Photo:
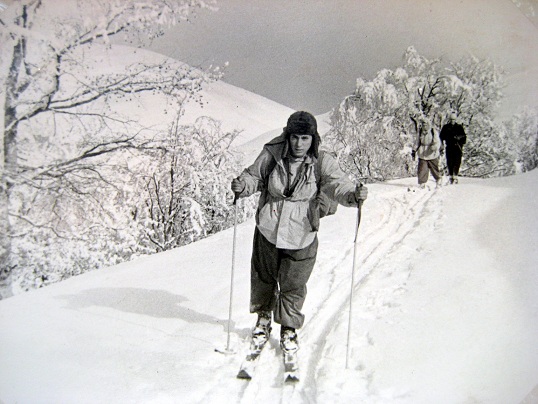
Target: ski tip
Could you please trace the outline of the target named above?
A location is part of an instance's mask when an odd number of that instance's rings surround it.
[[[243,369],[241,369],[237,375],[237,378],[240,379],[246,380],[250,380],[252,377],[248,372]]]

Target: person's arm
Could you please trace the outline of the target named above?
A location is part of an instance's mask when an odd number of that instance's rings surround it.
[[[238,190],[241,188],[243,189],[237,193],[239,197],[246,197],[262,190],[265,186],[265,179],[269,174],[267,171],[270,165],[270,163],[274,158],[269,151],[264,148],[253,164],[244,170],[240,175],[232,184],[232,189],[234,189],[234,182],[235,182],[235,189]]]
[[[422,129],[420,128],[417,133],[415,143],[412,150],[411,154],[413,161],[414,159],[415,161],[417,152],[421,144],[421,131]]]
[[[431,131],[433,139],[433,148],[436,149],[440,149],[442,144],[440,138],[439,134],[432,128],[431,127]]]
[[[321,191],[327,195],[330,198],[336,201],[340,204],[349,207],[356,206],[359,199],[365,200],[367,196],[367,187],[361,187],[360,191],[358,186],[354,184],[340,168],[335,158],[331,155],[327,153],[324,153],[321,163],[321,179],[320,183]]]
[[[467,137],[464,129],[463,126],[459,126],[461,127],[461,133],[462,137],[460,143],[461,147],[463,147],[466,143]]]
[[[447,134],[447,128],[446,124],[444,125],[443,125],[442,129],[441,129],[439,137],[442,144],[445,143],[446,143],[447,139],[446,140]]]

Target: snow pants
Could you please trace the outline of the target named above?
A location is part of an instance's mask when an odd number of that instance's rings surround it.
[[[307,293],[306,285],[315,264],[318,246],[317,236],[308,247],[297,250],[280,249],[268,241],[256,227],[254,235],[253,250],[251,264],[251,289],[250,312],[255,313],[261,311],[274,311],[274,321],[284,326],[291,327],[296,329],[301,328],[304,322],[304,316],[301,312]]]
[[[449,176],[458,176],[462,160],[462,151],[458,144],[457,146],[451,147],[447,146],[446,151],[446,162]]]
[[[418,178],[418,183],[423,184],[427,182],[429,177],[429,173],[430,171],[435,180],[439,180],[442,176],[439,167],[439,160],[437,157],[436,159],[428,160],[419,159],[418,164],[417,174]]]

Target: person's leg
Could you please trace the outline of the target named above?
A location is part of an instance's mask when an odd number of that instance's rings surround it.
[[[447,147],[446,152],[446,160],[448,173],[449,177],[452,177],[454,174],[454,163],[453,154],[451,150]]]
[[[419,185],[424,184],[428,181],[429,173],[428,164],[426,160],[420,159],[418,161],[417,175],[418,179],[418,183]]]
[[[314,267],[317,253],[318,241],[316,237],[310,246],[300,250],[281,250],[281,258],[278,276],[280,291],[274,315],[275,322],[279,323],[284,327],[288,327],[293,329],[302,328],[304,321],[304,316],[301,312],[307,293],[307,289],[306,285]]]
[[[436,159],[428,160],[428,167],[431,172],[432,175],[436,181],[439,181],[442,177],[442,173],[440,172],[439,165],[439,160],[437,157]]]
[[[462,160],[462,155],[461,151],[458,150],[458,152],[454,154],[453,161],[453,174],[456,178],[459,174],[459,172]]]
[[[264,237],[256,227],[254,235],[253,247],[251,263],[251,282],[250,313],[271,312],[274,310],[278,288],[277,280],[279,263],[279,250]]]

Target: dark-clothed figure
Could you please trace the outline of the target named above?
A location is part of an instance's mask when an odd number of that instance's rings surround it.
[[[463,152],[463,147],[466,142],[466,134],[462,125],[457,119],[456,115],[452,112],[449,122],[443,126],[440,135],[441,142],[445,144],[446,161],[450,183],[454,184],[458,183],[459,170],[461,165]]]
[[[367,198],[367,189],[356,185],[342,172],[334,156],[319,150],[320,141],[315,116],[301,110],[290,115],[282,134],[265,145],[254,163],[242,172],[240,176],[232,181],[232,190],[240,197],[245,197],[261,191],[257,211],[251,265],[251,291],[250,312],[259,314],[252,338],[267,341],[271,328],[271,317],[281,325],[281,345],[285,350],[298,348],[296,330],[304,325],[304,316],[301,312],[307,291],[306,285],[315,264],[318,245],[317,233],[321,212],[324,208],[323,196],[348,207],[356,207],[359,201]]]

